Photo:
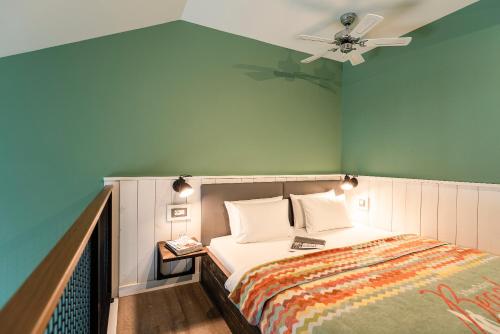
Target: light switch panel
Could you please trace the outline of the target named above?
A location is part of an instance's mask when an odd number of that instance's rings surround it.
[[[167,221],[186,220],[190,220],[191,209],[189,204],[181,204],[179,205],[167,205]]]
[[[358,198],[358,202],[357,203],[358,209],[363,210],[368,210],[368,198],[362,197],[360,198]]]

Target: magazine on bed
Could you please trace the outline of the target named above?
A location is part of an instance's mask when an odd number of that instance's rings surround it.
[[[295,236],[290,247],[290,251],[301,250],[322,249],[325,247],[326,241],[321,239],[310,238],[306,237]]]

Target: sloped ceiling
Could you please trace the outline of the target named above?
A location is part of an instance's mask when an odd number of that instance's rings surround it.
[[[0,0],[0,57],[31,51],[54,46],[136,29],[180,19],[187,0],[34,0]]]
[[[181,19],[194,23],[299,51],[313,53],[323,50],[324,46],[320,44],[296,39],[296,35],[303,33],[329,37],[343,28],[337,19],[343,12],[354,11],[361,17],[369,12],[384,16],[385,20],[369,33],[368,37],[391,37],[400,36],[449,14],[478,0],[448,0],[444,1],[430,0],[150,0],[146,1],[130,0],[0,0],[0,57],[16,54],[159,24]]]

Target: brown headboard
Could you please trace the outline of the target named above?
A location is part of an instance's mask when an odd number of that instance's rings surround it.
[[[208,245],[212,238],[228,235],[230,234],[229,221],[226,209],[225,210],[224,201],[232,201],[283,196],[288,199],[290,194],[306,194],[329,191],[334,188],[337,194],[344,193],[340,188],[340,181],[330,181],[323,180],[319,181],[300,181],[278,182],[252,183],[203,184],[201,188],[201,237],[203,245]],[[289,221],[293,222],[292,214]]]

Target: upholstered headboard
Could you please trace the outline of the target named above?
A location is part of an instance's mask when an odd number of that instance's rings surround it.
[[[203,245],[208,245],[212,238],[228,235],[230,234],[229,219],[224,205],[224,201],[232,201],[273,197],[282,195],[285,198],[289,198],[291,194],[306,194],[329,191],[334,188],[337,194],[343,193],[340,187],[340,181],[330,181],[323,180],[319,181],[299,181],[251,183],[202,184],[201,189],[201,237]],[[293,222],[292,212],[290,215],[290,221]]]

